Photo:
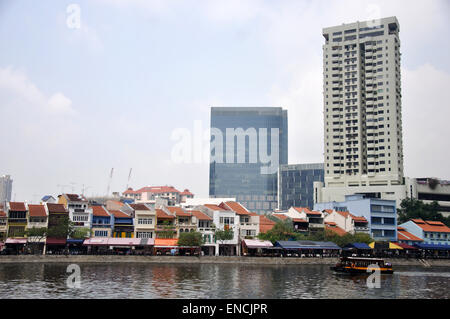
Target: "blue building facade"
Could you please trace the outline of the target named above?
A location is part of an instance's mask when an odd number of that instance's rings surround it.
[[[345,202],[338,202],[316,203],[314,206],[314,210],[333,209],[337,211],[347,211],[356,216],[362,216],[367,219],[371,237],[377,241],[397,241],[397,219],[396,200],[386,200],[371,198],[365,198],[364,195],[359,195],[358,194],[345,196]]]
[[[210,174],[209,195],[213,198],[223,197],[234,198],[250,210],[260,214],[271,212],[277,208],[278,202],[278,169],[280,164],[287,164],[288,156],[288,140],[287,111],[277,107],[211,107],[211,151]]]
[[[317,163],[315,164],[280,165],[278,176],[278,209],[282,210],[286,210],[292,207],[306,207],[313,210],[314,204],[314,190],[313,183],[317,181],[324,182],[324,163]]]

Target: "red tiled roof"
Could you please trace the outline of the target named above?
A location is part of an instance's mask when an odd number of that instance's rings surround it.
[[[367,219],[364,217],[360,216],[356,216],[347,211],[335,211],[339,214],[345,217],[346,218],[350,217],[351,218],[356,222],[367,222]]]
[[[10,210],[13,211],[18,211],[22,212],[27,211],[25,204],[26,203],[20,202],[10,202]]]
[[[264,233],[272,229],[276,223],[265,216],[261,215],[260,216],[260,230],[259,228],[260,233]]]
[[[93,209],[93,216],[104,217],[110,217],[110,216],[107,211],[103,206],[94,206],[90,207]]]
[[[283,214],[277,214],[275,213],[271,215],[281,220],[285,220],[289,218],[289,217]]]
[[[166,207],[170,212],[174,214],[178,217],[189,217],[192,215],[188,212],[185,212],[181,207],[173,206],[169,206],[167,207]]]
[[[325,222],[326,225],[334,226],[338,225],[334,222]]]
[[[130,218],[131,216],[121,211],[117,210],[109,210],[110,213],[114,215],[115,218]]]
[[[304,212],[308,215],[322,215],[321,213],[316,211],[312,211],[305,207],[293,207],[296,211],[302,213],[300,212]]]
[[[324,209],[323,211],[329,214],[330,214],[334,211],[331,209]]]
[[[170,215],[166,213],[162,210],[160,209],[156,209],[156,213],[157,219],[173,219],[176,217],[174,216]]]
[[[334,226],[326,224],[325,227],[326,230],[329,230],[335,233],[339,236],[343,236],[348,233],[343,229],[338,226]]]
[[[299,218],[293,218],[292,221],[294,222],[307,223],[307,221],[303,219]]]
[[[185,189],[184,191],[179,194],[182,195],[192,195],[193,197],[194,193],[193,195],[188,189]]]
[[[32,217],[47,217],[47,214],[44,205],[33,205],[29,204],[28,206],[29,210],[29,216]]]
[[[212,221],[213,219],[204,213],[200,211],[194,210],[190,212],[192,213],[191,214],[197,218],[197,219],[202,220],[207,220]]]
[[[154,193],[156,194],[161,193],[180,193],[180,191],[171,186],[153,186],[151,187],[144,187],[140,189],[135,191],[131,188],[130,188],[122,193],[125,194],[141,194],[145,192]]]
[[[249,215],[250,212],[243,206],[239,203],[237,202],[230,201],[219,204],[221,205],[218,206],[221,207],[227,210],[231,210],[235,212],[238,215]]]
[[[210,204],[205,204],[202,206],[204,206],[212,210],[221,211],[227,210],[223,208],[216,205]]]
[[[6,213],[5,212],[0,210],[0,217],[6,217]]]
[[[129,204],[129,206],[135,210],[150,210],[146,205],[142,204]]]
[[[48,203],[46,204],[48,209],[49,213],[68,213],[63,204],[58,204]]]
[[[410,233],[403,228],[399,227],[397,228],[398,240],[413,241],[423,241],[422,239]]]
[[[70,201],[83,201],[83,202],[87,200],[81,196],[80,196],[77,194],[63,194],[63,196],[64,196]]]
[[[424,221],[421,219],[413,219],[413,220],[416,224],[418,226],[424,230],[422,231],[429,232],[439,232],[450,233],[450,228],[445,225],[441,222],[433,221]]]

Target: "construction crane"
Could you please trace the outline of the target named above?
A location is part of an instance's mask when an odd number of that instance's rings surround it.
[[[109,196],[111,184],[114,170],[114,168],[112,168],[110,173],[108,185],[106,196],[107,197]]]
[[[132,172],[132,168],[130,168],[130,169],[127,182],[126,190],[128,190],[129,186],[129,184],[131,177]]]

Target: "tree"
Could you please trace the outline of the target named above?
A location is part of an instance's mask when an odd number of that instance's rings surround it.
[[[232,240],[234,237],[234,233],[232,229],[228,229],[228,228],[223,230],[217,229],[215,232],[215,237],[216,241],[219,241],[222,246],[226,240]]]
[[[267,240],[273,243],[277,241],[296,240],[301,238],[301,234],[295,232],[293,225],[292,220],[288,218],[289,219],[283,220],[278,220],[271,230],[270,230],[265,233],[260,233],[257,237],[262,240]]]
[[[24,232],[27,237],[27,244],[31,246],[31,248],[32,254],[36,254],[40,253],[39,244],[43,242],[42,241],[47,235],[48,229],[45,227],[40,227],[36,228],[32,228],[28,229]]]
[[[178,241],[178,245],[181,246],[196,247],[200,247],[204,242],[202,234],[199,232],[193,231],[195,232],[190,232],[180,233]]]
[[[74,228],[71,233],[70,236],[70,238],[77,239],[84,239],[89,237],[91,233],[90,229],[85,227],[81,228]]]
[[[52,238],[66,238],[72,234],[73,232],[73,223],[72,223],[67,215],[63,215],[65,216],[55,216],[51,224],[49,219],[49,225],[47,235],[47,237]]]
[[[445,218],[439,211],[440,208],[438,203],[435,201],[429,204],[424,203],[423,201],[411,198],[406,198],[401,202],[399,212],[399,217],[398,219],[399,223],[403,223],[411,219],[419,219],[434,221],[438,221],[442,222],[448,226],[450,226],[450,218]]]

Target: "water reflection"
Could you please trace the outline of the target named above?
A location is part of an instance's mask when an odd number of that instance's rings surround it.
[[[450,268],[436,268],[432,269],[414,268],[396,269],[395,275],[381,275],[381,289],[369,289],[366,284],[367,275],[353,276],[337,275],[330,271],[328,266],[308,265],[262,265],[202,264],[184,265],[162,264],[81,264],[81,289],[71,289],[66,287],[66,280],[69,275],[66,271],[68,264],[35,264],[0,264],[0,298],[186,298],[190,299],[201,298],[223,298],[228,299],[243,298],[279,298],[283,299],[308,298],[449,298]]]

